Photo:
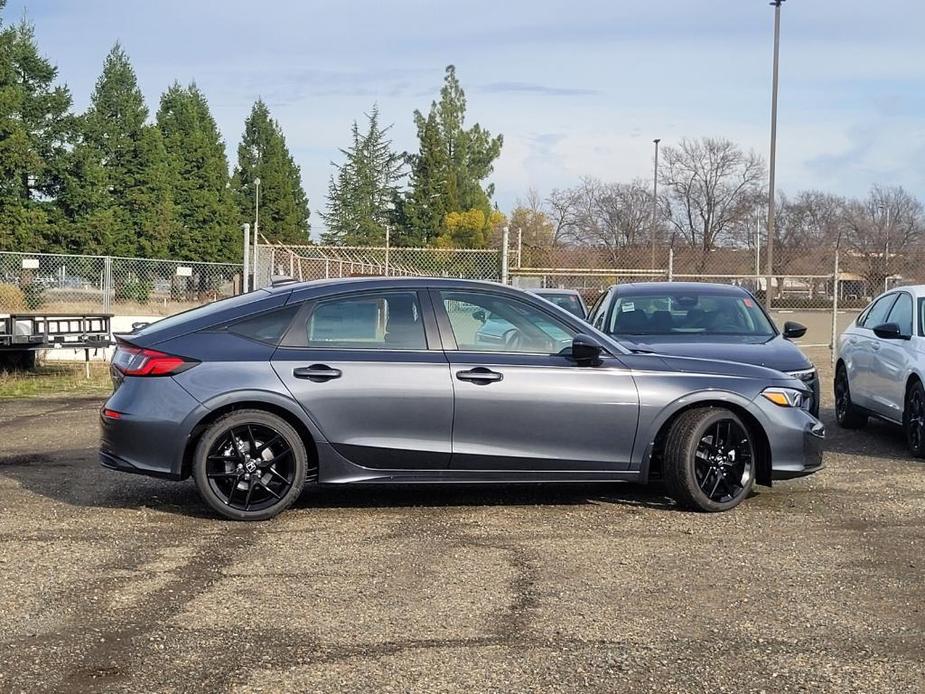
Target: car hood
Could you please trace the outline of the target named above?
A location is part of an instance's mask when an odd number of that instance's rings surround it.
[[[649,350],[656,354],[670,356],[690,357],[709,360],[738,362],[783,371],[792,371],[810,368],[812,364],[798,347],[779,335],[769,339],[761,337],[740,336],[646,335],[624,338],[623,342],[630,341],[636,347]]]

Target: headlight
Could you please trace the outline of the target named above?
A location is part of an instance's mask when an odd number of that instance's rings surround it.
[[[799,380],[805,383],[811,383],[816,377],[816,369],[814,368],[785,372],[790,376]]]
[[[803,405],[804,392],[799,390],[783,387],[768,387],[760,394],[765,398],[778,406],[799,408]]]

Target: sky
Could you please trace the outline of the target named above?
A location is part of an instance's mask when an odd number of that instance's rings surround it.
[[[413,109],[425,111],[438,94],[446,64],[454,64],[468,100],[467,119],[505,137],[492,179],[500,209],[509,210],[533,187],[543,196],[589,175],[612,182],[652,177],[653,137],[669,145],[685,137],[724,136],[768,157],[773,11],[766,0],[506,0],[451,2],[419,0],[7,0],[6,23],[25,15],[34,24],[41,51],[59,67],[60,80],[70,86],[77,111],[85,109],[105,56],[117,39],[130,55],[150,110],[156,111],[161,92],[174,81],[196,82],[206,95],[224,137],[231,162],[253,100],[262,97],[282,127],[309,196],[314,232],[324,227],[319,216],[333,165],[348,142],[351,123],[377,102],[398,151],[416,148]],[[811,187],[851,196],[864,195],[872,184],[901,185],[925,200],[925,3],[908,0],[787,0],[782,9],[781,76],[778,134],[778,189],[791,193]]]

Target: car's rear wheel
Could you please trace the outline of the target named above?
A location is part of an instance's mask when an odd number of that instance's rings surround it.
[[[215,421],[200,438],[194,454],[193,475],[200,494],[206,503],[221,515],[234,520],[266,520],[286,509],[299,497],[306,479],[308,460],[305,445],[297,431],[287,422],[278,416],[262,410],[237,410]]]
[[[917,458],[925,458],[925,388],[920,381],[915,380],[911,385],[907,393],[903,416],[904,429],[908,448],[911,454]]]
[[[752,436],[744,422],[732,411],[719,407],[708,407],[690,410],[681,414],[672,424],[665,442],[663,472],[668,493],[683,507],[704,512],[718,512],[732,509],[748,496],[753,487],[756,473],[756,455]]]
[[[863,427],[867,424],[868,416],[852,402],[847,371],[843,364],[838,364],[836,371],[834,386],[836,422],[843,428],[850,429],[858,429]]]

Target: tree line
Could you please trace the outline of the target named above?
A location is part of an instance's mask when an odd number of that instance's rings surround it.
[[[299,168],[288,150],[282,128],[259,98],[247,118],[233,171],[229,169],[224,142],[202,91],[194,84],[172,84],[162,95],[152,120],[127,53],[118,43],[109,51],[85,113],[74,114],[71,91],[57,83],[57,68],[40,54],[32,25],[25,21],[13,26],[0,24],[0,249],[239,262],[241,258],[240,224],[254,221],[259,189],[260,233],[274,242],[310,244],[310,211]],[[339,244],[380,244],[389,228],[394,245],[415,245],[484,247],[502,219],[492,204],[493,187],[484,184],[503,143],[478,125],[465,127],[466,97],[450,65],[439,98],[426,114],[414,112],[420,147],[416,153],[396,152],[374,105],[362,129],[354,121],[350,146],[341,150],[343,161],[336,165],[322,216],[327,228],[321,240]]]
[[[545,198],[532,190],[512,211],[510,225],[525,249],[555,246],[589,246],[603,250],[616,262],[617,256],[631,248],[647,248],[653,244],[693,250],[705,255],[718,248],[766,248],[767,210],[767,172],[763,158],[724,138],[683,139],[675,145],[663,147],[658,176],[658,195],[652,180],[637,179],[631,182],[606,182],[587,176],[572,187],[555,189]],[[786,272],[810,248],[838,248],[877,265],[888,258],[925,245],[925,210],[921,201],[903,187],[874,185],[864,198],[844,197],[820,190],[804,190],[791,195],[780,193],[775,204],[775,272]]]

